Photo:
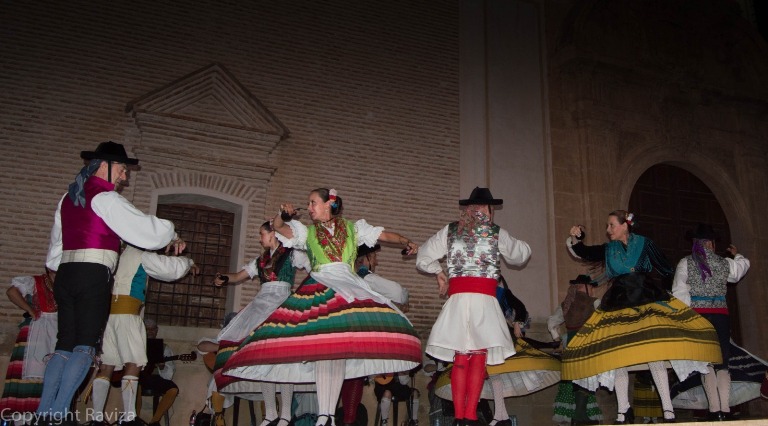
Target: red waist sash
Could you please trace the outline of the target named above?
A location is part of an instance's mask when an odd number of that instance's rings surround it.
[[[449,296],[458,293],[478,293],[496,297],[497,280],[491,278],[477,277],[455,277],[449,279]]]

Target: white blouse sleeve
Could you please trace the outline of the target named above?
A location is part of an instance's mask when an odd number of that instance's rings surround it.
[[[258,258],[255,258],[246,264],[242,266],[241,270],[247,271],[246,272],[250,278],[251,279],[258,275],[258,268],[257,264]],[[278,234],[276,233],[276,235],[280,235]]]
[[[560,326],[565,322],[562,307],[558,305],[558,307],[548,319],[547,322],[547,327],[553,340],[560,340]]]
[[[311,272],[312,268],[306,251],[302,250],[294,249],[292,253],[292,263],[295,269],[302,269],[307,272]]]
[[[427,240],[424,244],[420,246],[417,254],[416,265],[417,269],[432,274],[436,274],[442,271],[442,267],[439,262],[443,258],[447,255],[448,251],[447,241],[448,229],[447,225]]]
[[[499,246],[500,254],[503,256],[507,263],[513,266],[518,266],[523,264],[531,257],[531,250],[529,245],[524,241],[516,239],[510,236],[506,230],[500,228],[499,237]]]
[[[742,279],[747,272],[750,267],[750,261],[741,254],[734,255],[734,259],[726,258],[729,265],[729,276],[727,280],[728,282],[735,283]]]
[[[676,268],[673,280],[672,291],[673,296],[688,306],[691,304],[690,286],[687,282],[688,276],[688,272],[687,261],[688,257],[685,257],[679,261]]]
[[[62,202],[67,195],[66,194],[60,199],[55,213],[54,224],[51,230],[49,246],[46,262],[46,266],[53,271],[57,271],[61,260],[63,250],[62,241],[61,216],[61,206]]]
[[[20,276],[12,278],[11,285],[17,288],[24,297],[33,294],[35,290],[35,280],[33,276]]]
[[[287,248],[306,249],[306,244],[308,232],[307,226],[297,220],[292,220],[285,223],[291,228],[293,234],[293,238],[288,238],[278,232],[275,233],[277,239]]]
[[[194,263],[192,259],[181,256],[169,256],[161,255],[148,251],[143,251],[141,258],[142,266],[149,276],[155,279],[168,282],[177,280],[183,277],[187,274]]]
[[[364,244],[369,247],[373,247],[377,243],[380,236],[384,229],[383,227],[373,226],[367,223],[363,218],[354,223],[357,239],[356,243],[358,246]]]
[[[121,239],[131,244],[147,250],[155,250],[165,247],[173,240],[177,238],[172,221],[145,214],[139,210],[121,195],[114,191],[107,191],[94,196],[91,202],[91,208]]]

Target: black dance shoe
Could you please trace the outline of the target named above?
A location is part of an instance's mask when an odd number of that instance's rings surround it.
[[[635,420],[634,413],[632,407],[631,407],[624,413],[618,413],[623,416],[623,420],[619,421],[617,417],[617,420],[613,423],[616,424],[622,425],[627,424],[634,424],[634,418]]]
[[[676,423],[676,419],[677,418],[673,417],[670,419],[663,417],[663,423]],[[671,413],[674,417],[674,411],[666,410],[664,410],[664,414],[669,413]]]

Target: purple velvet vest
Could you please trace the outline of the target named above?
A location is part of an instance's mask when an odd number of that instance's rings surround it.
[[[83,249],[99,249],[119,252],[120,244],[120,237],[108,227],[106,223],[97,215],[93,211],[91,207],[91,199],[100,193],[113,190],[115,185],[97,177],[89,177],[84,186],[86,203],[85,207],[76,207],[68,196],[62,201],[61,212],[63,250],[67,251]]]

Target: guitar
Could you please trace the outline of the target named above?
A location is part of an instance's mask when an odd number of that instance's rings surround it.
[[[184,363],[195,361],[197,358],[197,353],[193,351],[188,354],[183,354],[165,357],[158,363],[149,363],[140,371],[140,377],[145,377],[151,375],[155,368],[156,364],[172,361],[180,361]],[[112,386],[119,387],[125,370],[124,369],[117,371],[113,371],[111,379]]]
[[[374,377],[374,381],[378,384],[385,385],[391,382],[395,377],[398,373],[385,373],[383,374],[379,374]],[[422,368],[421,363],[419,365],[410,370],[406,372],[400,372],[403,374],[408,374],[412,379],[416,372]]]
[[[394,373],[388,373],[384,374],[380,374],[375,376],[374,379],[375,382],[380,385],[385,385],[391,382],[394,378]]]

